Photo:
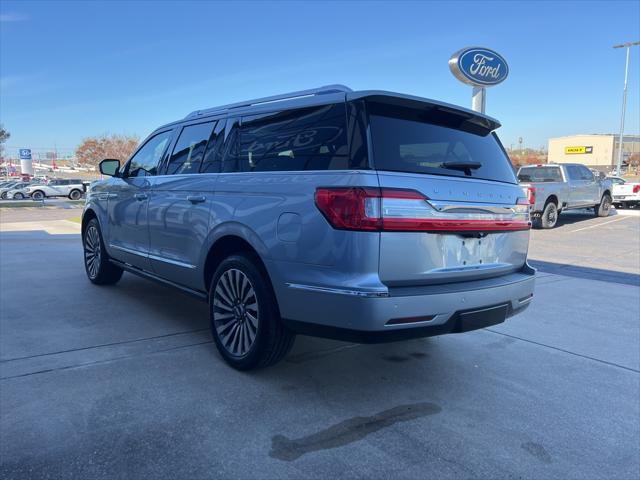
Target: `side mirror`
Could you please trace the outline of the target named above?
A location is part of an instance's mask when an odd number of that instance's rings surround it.
[[[103,159],[99,164],[99,170],[101,174],[114,177],[119,177],[120,161],[116,159]]]

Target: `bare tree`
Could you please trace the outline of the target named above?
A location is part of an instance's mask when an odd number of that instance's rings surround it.
[[[106,135],[95,137],[89,137],[85,138],[76,150],[75,154],[79,163],[92,165],[96,165],[102,160],[108,158],[126,161],[134,151],[139,142],[139,137],[135,136],[114,134]]]
[[[1,158],[4,150],[4,144],[8,139],[10,137],[10,133],[0,124],[0,156]]]

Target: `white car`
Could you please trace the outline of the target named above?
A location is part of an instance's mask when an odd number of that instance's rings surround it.
[[[615,176],[611,176],[610,178],[613,183],[613,202],[615,206],[625,208],[627,207],[640,205],[640,183],[634,182],[629,182],[623,178]]]
[[[25,192],[35,200],[41,200],[48,197],[60,197],[65,196],[73,200],[77,200],[81,198],[85,190],[85,187],[82,181],[78,179],[55,179],[44,185],[29,186]]]

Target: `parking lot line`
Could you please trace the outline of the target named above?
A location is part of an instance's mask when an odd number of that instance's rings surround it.
[[[613,219],[613,220],[608,221],[594,225],[589,226],[570,231],[569,233],[574,233],[580,231],[594,228],[618,221],[623,220],[630,218],[631,217],[625,216],[621,216],[623,217]]]

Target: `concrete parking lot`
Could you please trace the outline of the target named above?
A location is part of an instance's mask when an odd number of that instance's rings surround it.
[[[56,233],[32,224],[48,222],[45,211],[29,216],[29,226],[2,212],[0,220],[13,226],[0,231],[0,477],[5,478],[385,478],[640,478],[640,217],[627,214],[601,218],[580,214],[564,215],[557,229],[533,232],[530,255],[539,272],[534,303],[526,312],[490,329],[392,344],[357,345],[299,336],[290,356],[273,368],[244,374],[228,368],[216,353],[208,328],[206,304],[128,274],[115,287],[96,287],[85,279],[78,228]]]

